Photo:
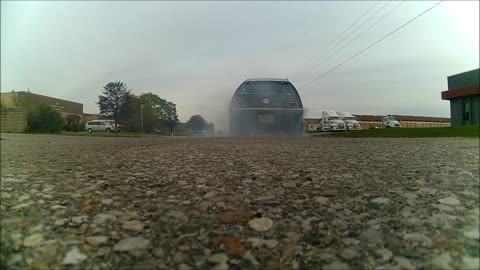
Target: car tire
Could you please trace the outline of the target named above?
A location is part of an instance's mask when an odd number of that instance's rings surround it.
[[[105,132],[106,131],[108,133],[112,132],[111,131],[111,129],[110,128],[106,128]]]
[[[94,131],[90,128],[89,127],[87,131],[89,132],[87,133],[92,133]]]

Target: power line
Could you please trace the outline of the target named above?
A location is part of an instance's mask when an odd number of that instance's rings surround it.
[[[302,64],[300,65],[296,72],[298,72],[304,68],[304,65],[308,64],[311,60],[315,58],[322,52],[326,49],[332,44],[346,32],[349,30],[360,20],[367,14],[375,7],[380,3],[380,1],[376,1],[372,7],[371,7],[358,18],[348,27],[341,33],[337,36],[329,43],[319,51],[311,58],[306,61]]]
[[[340,64],[331,69],[324,73],[307,83],[303,85],[302,84],[302,88],[307,86],[319,79],[325,76],[331,72],[342,66],[351,60],[369,49],[379,43],[399,30],[409,24],[415,20],[428,12],[446,0],[441,0],[431,7],[421,13],[408,21],[383,37],[367,47],[349,58]]]
[[[382,10],[393,1],[391,0],[388,2],[375,12],[372,14],[356,28],[342,39],[333,47],[331,48],[319,58],[317,59],[308,66],[304,71],[308,71],[309,70],[319,61],[323,59],[322,63],[325,61],[324,56],[328,55],[330,52],[331,51],[336,48],[345,40],[353,34],[359,29],[367,22]]]
[[[399,4],[389,11],[383,16],[375,22],[362,32],[358,35],[356,36],[343,46],[332,54],[328,56],[320,63],[319,64],[326,62],[329,59],[341,51],[346,47],[352,43],[364,34],[370,29],[381,21],[389,15],[404,3],[406,1],[401,1]]]
[[[330,51],[331,51],[337,47],[344,41],[353,34],[364,25],[377,14],[393,1],[394,0],[391,0],[388,2],[375,12],[372,14],[356,28],[351,32],[340,40],[340,41],[336,43],[334,47],[331,48],[319,58],[310,64],[304,71],[307,71],[313,67],[318,61],[322,60],[322,58],[330,53]]]

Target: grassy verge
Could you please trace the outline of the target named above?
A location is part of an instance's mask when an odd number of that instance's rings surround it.
[[[122,132],[118,133],[118,135],[115,135],[115,133],[99,132],[94,132],[90,133],[86,132],[63,132],[57,135],[74,136],[79,136],[98,137],[116,137],[114,136],[121,137],[142,137],[142,135],[138,133],[134,133]]]
[[[326,137],[337,137],[354,138],[377,137],[407,138],[432,137],[457,137],[480,138],[480,126],[462,126],[460,127],[449,127],[427,128],[400,128],[368,129],[357,131],[341,132],[322,134],[320,135],[316,134],[311,136]]]
[[[60,133],[33,132],[29,132],[21,133],[21,134],[44,135],[48,135],[71,136],[94,137],[169,137],[172,135],[168,134],[160,134],[144,133],[144,136],[140,133],[128,132],[121,132],[116,136],[114,132],[109,133],[103,132],[94,132],[90,133],[86,132],[68,132],[64,131]],[[190,134],[186,134],[180,133],[179,134],[175,134],[175,136],[187,136]]]
[[[115,133],[111,132],[112,133],[102,132],[94,132],[90,133],[86,132],[63,132],[59,135],[74,136],[79,136],[100,137],[116,137]],[[169,133],[161,134],[145,133],[142,135],[141,133],[131,132],[121,132],[116,136],[121,137],[169,137],[172,135]],[[191,133],[185,132],[176,132],[174,136],[189,136],[190,134]]]

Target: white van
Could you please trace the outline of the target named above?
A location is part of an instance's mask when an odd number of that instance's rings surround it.
[[[111,120],[94,120],[87,122],[85,125],[85,130],[89,132],[89,133],[101,131],[99,132],[110,132],[115,130],[115,128],[114,123],[112,126]]]

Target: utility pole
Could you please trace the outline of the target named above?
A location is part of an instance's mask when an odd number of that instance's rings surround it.
[[[143,137],[143,112],[144,106],[145,105],[141,104],[141,131]]]
[[[169,120],[172,126],[171,131],[171,136],[174,136],[175,132],[175,123],[173,115],[172,117],[171,115]]]

